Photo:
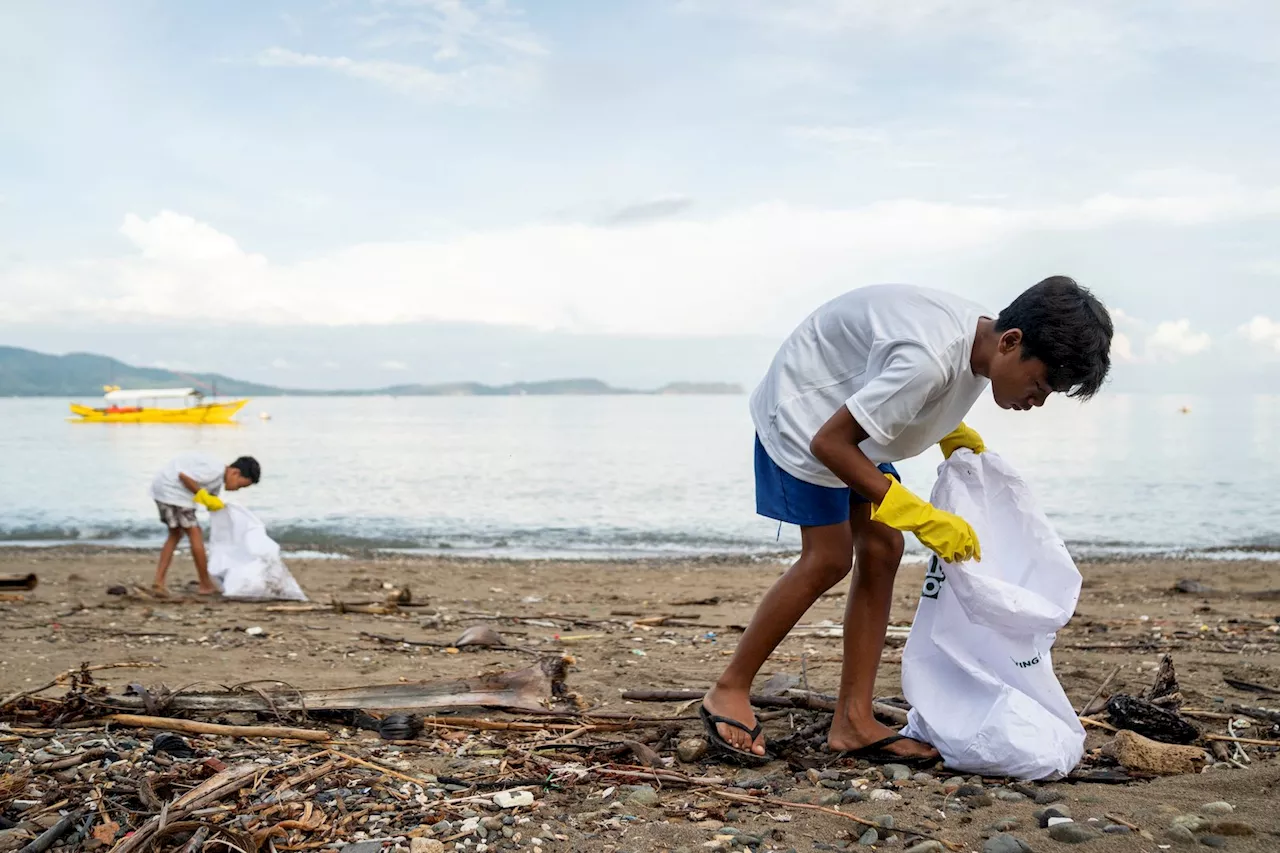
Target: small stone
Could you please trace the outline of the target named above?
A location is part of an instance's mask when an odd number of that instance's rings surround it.
[[[1025,795],[1019,792],[1006,789],[1002,789],[995,792],[994,796],[998,800],[1006,802],[1018,802],[1027,800]]]
[[[966,798],[964,801],[967,806],[972,809],[987,807],[994,805],[994,801],[991,796],[984,794],[974,797]]]
[[[1034,816],[1037,821],[1040,828],[1048,828],[1050,818],[1071,818],[1070,810],[1060,804],[1035,811]]]
[[[893,830],[895,827],[895,820],[893,815],[883,814],[872,818],[872,822],[882,829],[889,830]]]
[[[895,782],[901,782],[910,780],[912,775],[912,771],[904,765],[898,764],[885,764],[881,768],[883,774],[889,779]]]
[[[896,801],[902,799],[901,795],[893,791],[885,789],[875,789],[870,792],[869,799],[874,802],[883,801]]]
[[[341,849],[340,853],[378,853],[382,850],[383,840],[370,840],[346,844]]]
[[[1037,790],[1033,797],[1034,802],[1039,805],[1050,805],[1061,801],[1065,798],[1063,793],[1055,789],[1049,788],[1046,788]]]
[[[1007,833],[1016,830],[1019,825],[1019,820],[1012,818],[1006,818],[998,821],[989,828],[998,833]]]
[[[1103,827],[1103,833],[1114,835],[1126,835],[1131,833],[1132,831],[1129,827],[1116,824],[1108,824]]]
[[[454,834],[454,829],[452,823],[447,820],[441,820],[432,826],[432,833],[435,835],[447,836]]]
[[[1208,834],[1200,837],[1200,843],[1205,846],[1218,849],[1227,847],[1227,838],[1223,836],[1214,834]]]
[[[922,784],[934,784],[937,780],[933,775],[926,772],[917,772],[911,777],[913,781]]]
[[[708,744],[704,739],[698,738],[689,738],[679,742],[677,749],[677,755],[680,761],[687,763],[693,763],[705,756],[708,750]]]
[[[1209,821],[1204,818],[1194,814],[1186,814],[1175,817],[1171,823],[1171,827],[1184,827],[1194,834],[1208,829],[1209,825]]]
[[[964,798],[979,796],[985,794],[985,789],[980,785],[966,784],[959,787],[955,792],[957,797]]]
[[[410,853],[444,853],[445,849],[443,843],[438,840],[430,838],[419,838],[415,837],[410,839]]]
[[[1214,822],[1210,828],[1211,832],[1218,835],[1240,837],[1253,835],[1255,831],[1251,825],[1240,821],[1228,820]]]
[[[1166,832],[1167,838],[1177,844],[1187,846],[1193,846],[1197,843],[1196,836],[1188,829],[1184,826],[1172,826]]]
[[[949,777],[944,783],[944,788],[948,791],[953,791],[957,790],[962,786],[966,784],[966,780],[962,777]]]
[[[906,849],[905,853],[947,853],[941,842],[934,840],[927,840]]]
[[[1053,840],[1066,844],[1078,844],[1087,842],[1101,837],[1101,833],[1096,829],[1087,825],[1073,822],[1054,824],[1049,829],[1049,835]]]
[[[806,771],[805,776],[811,784],[817,785],[822,779],[821,773],[817,769],[811,768]]]
[[[623,798],[623,802],[629,805],[641,807],[652,807],[658,804],[659,798],[657,792],[653,787],[646,785],[630,786]]]
[[[864,846],[871,846],[876,844],[879,840],[879,836],[876,830],[872,828],[869,828],[861,835],[858,841],[859,845]]]
[[[480,825],[486,830],[490,832],[499,832],[502,827],[502,822],[500,818],[494,817],[488,817],[481,820]]]
[[[1234,808],[1231,804],[1224,801],[1218,801],[1205,804],[1198,810],[1200,814],[1210,816],[1224,816],[1234,813]]]
[[[262,627],[254,626],[245,629],[245,633],[249,636],[255,637],[264,635],[266,632]]]
[[[1031,848],[1026,842],[1013,836],[1005,834],[1001,834],[992,837],[985,842],[982,849],[983,853],[1031,853]]]
[[[1048,827],[1051,828],[1054,826],[1074,822],[1073,819],[1064,817],[1049,817],[1047,821]]]
[[[863,792],[853,788],[849,788],[842,792],[841,797],[841,802],[846,804],[849,803],[858,803],[865,802],[867,798]]]

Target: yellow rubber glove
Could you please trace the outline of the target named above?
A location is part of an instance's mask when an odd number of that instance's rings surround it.
[[[211,512],[222,510],[225,505],[218,497],[211,494],[206,489],[200,489],[193,497],[194,502],[205,507]]]
[[[972,559],[981,559],[980,545],[972,527],[960,517],[937,508],[919,498],[887,474],[890,484],[890,488],[881,504],[873,506],[871,519],[899,530],[913,532],[920,542],[944,560],[953,563]]]
[[[980,435],[962,422],[958,427],[942,439],[939,444],[945,458],[949,458],[957,448],[966,448],[976,453],[981,453],[985,451],[986,447]]]

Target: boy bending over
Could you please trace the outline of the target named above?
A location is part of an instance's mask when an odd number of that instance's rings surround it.
[[[1108,372],[1113,325],[1105,306],[1072,279],[1056,275],[1029,288],[996,316],[953,294],[904,285],[869,286],[833,299],[811,315],[785,341],[750,401],[754,424],[756,501],[759,514],[801,527],[801,557],[766,593],[726,669],[703,700],[701,712],[712,745],[725,757],[752,764],[768,760],[764,740],[749,701],[750,685],[767,658],[809,607],[854,568],[844,621],[843,670],[828,748],[857,758],[919,765],[937,760],[939,754],[927,744],[898,735],[872,716],[873,690],[889,617],[894,578],[904,550],[903,531],[912,532],[924,546],[949,563],[980,558],[980,542],[964,519],[935,508],[904,487],[892,463],[915,456],[937,443],[946,457],[959,446],[981,453],[983,440],[961,421],[988,385],[1000,408],[1028,412],[1041,406],[1052,392],[1087,400],[1099,390]]]

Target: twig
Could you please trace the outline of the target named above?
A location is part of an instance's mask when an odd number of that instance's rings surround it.
[[[1280,740],[1272,740],[1245,738],[1212,734],[1207,734],[1203,736],[1205,740],[1261,746],[1280,747]]]
[[[358,758],[336,750],[331,749],[326,752],[335,757],[343,759],[354,764],[378,771],[383,774],[409,782],[425,789],[430,784],[428,780],[412,777],[375,763]]]
[[[18,853],[43,853],[55,844],[84,814],[80,809],[67,814],[51,827],[23,847]]]
[[[25,697],[34,695],[59,684],[82,672],[91,672],[117,668],[147,668],[158,667],[159,664],[148,662],[120,662],[122,663],[99,664],[81,667],[65,671],[47,683],[38,687],[20,691],[0,700],[0,710]]]
[[[76,754],[32,765],[34,769],[42,773],[59,771],[101,759],[111,751],[103,747],[95,747]]]
[[[199,853],[209,835],[209,827],[202,825],[196,831],[184,847],[182,853]]]
[[[582,726],[581,722],[567,723],[504,722],[462,717],[423,717],[422,721],[423,725],[441,728],[470,729],[510,731],[540,731],[555,730],[572,731]],[[634,724],[640,722],[628,719],[627,722],[615,722],[589,723],[595,731],[624,731],[634,728]]]
[[[1106,731],[1115,732],[1119,731],[1120,729],[1108,723],[1088,717],[1077,717],[1082,724],[1092,726],[1106,730]]]
[[[1122,666],[1116,666],[1111,672],[1103,681],[1088,701],[1081,706],[1079,713],[1082,716],[1088,713],[1089,709],[1096,700],[1100,698],[1102,694],[1110,683],[1121,670]]]
[[[1141,832],[1140,827],[1121,818],[1111,813],[1104,813],[1104,817],[1114,823],[1125,827],[1134,832]]]
[[[254,737],[283,738],[315,742],[331,740],[330,732],[322,730],[267,726],[240,726],[213,724],[173,718],[128,714],[113,714],[101,719],[104,721],[132,727],[156,729],[188,733],[250,738]]]

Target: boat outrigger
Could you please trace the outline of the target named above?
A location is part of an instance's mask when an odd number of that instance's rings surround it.
[[[249,400],[245,399],[222,402],[205,402],[202,392],[192,388],[122,390],[116,386],[104,386],[104,400],[107,405],[99,409],[74,403],[70,405],[71,412],[79,418],[78,422],[199,424],[233,424],[233,417]],[[184,405],[168,407],[146,405],[165,400],[181,400]]]

